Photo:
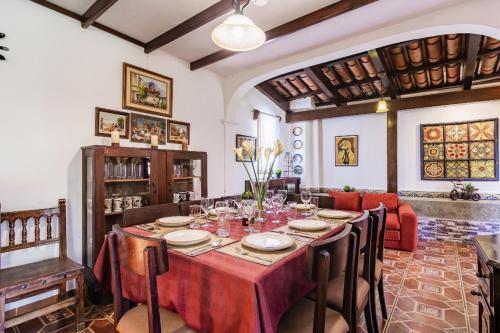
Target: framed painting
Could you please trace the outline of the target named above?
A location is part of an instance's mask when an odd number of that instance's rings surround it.
[[[428,124],[420,125],[421,174],[421,180],[456,180],[495,181],[499,179],[498,151],[498,119],[478,120],[448,123]]]
[[[358,166],[358,135],[349,135],[345,136],[335,136],[335,166]]]
[[[96,107],[95,110],[95,136],[101,136],[110,137],[113,130],[118,130],[121,138],[129,139],[129,113],[121,112],[102,108]]]
[[[182,141],[184,138],[188,140],[188,145],[190,142],[190,125],[189,123],[171,120],[168,120],[167,133],[167,141],[170,143],[177,143],[182,144]]]
[[[166,119],[139,114],[131,113],[131,123],[130,127],[131,131],[131,135],[130,142],[146,143],[150,143],[152,134],[158,135],[158,140],[159,144],[166,144]]]
[[[169,77],[144,69],[125,63],[123,63],[123,108],[167,117],[172,117],[173,87],[173,79]]]
[[[248,140],[252,142],[254,148],[254,152],[253,153],[255,157],[256,153],[256,137],[248,136],[246,135],[236,134],[236,142],[235,147],[238,148],[242,147],[243,142]],[[235,160],[238,162],[248,162],[250,161],[250,157],[243,151],[243,161],[239,160],[237,156],[235,154]]]

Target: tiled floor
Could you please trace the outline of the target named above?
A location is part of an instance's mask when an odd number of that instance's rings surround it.
[[[477,332],[477,298],[469,293],[474,288],[477,282],[475,271],[476,259],[474,250],[470,245],[439,241],[419,241],[417,252],[411,253],[401,251],[387,250],[384,261],[384,270],[385,292],[389,318],[386,323],[379,318],[380,333],[432,333],[437,332],[456,333]],[[6,333],[64,332],[62,333],[74,332],[74,326],[67,326],[73,320],[73,312],[70,308],[59,313],[36,319],[12,329],[8,329]],[[81,333],[97,333],[112,332],[112,305],[101,307],[91,306],[86,309],[86,329]],[[358,331],[366,332],[363,322]]]

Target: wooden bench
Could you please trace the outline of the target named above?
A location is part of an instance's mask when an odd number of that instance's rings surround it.
[[[8,245],[0,245],[0,253],[9,252],[52,244],[59,243],[59,257],[3,269],[0,261],[0,333],[3,333],[8,328],[67,307],[74,304],[76,308],[76,314],[77,330],[83,329],[84,303],[84,269],[82,265],[78,264],[67,258],[66,245],[66,205],[65,200],[61,199],[57,208],[42,209],[4,213],[0,215],[0,228],[3,223],[8,223]],[[49,303],[40,301],[11,311],[12,316],[6,315],[5,304],[38,295],[51,290],[59,290],[57,300]],[[76,280],[76,295],[69,298],[66,292],[66,285],[69,280]],[[21,242],[16,242],[16,224],[21,226]],[[53,237],[54,220],[56,216],[58,221],[58,237]],[[32,220],[34,225],[32,237],[28,238],[28,224]],[[41,235],[42,223],[46,225],[46,235]]]

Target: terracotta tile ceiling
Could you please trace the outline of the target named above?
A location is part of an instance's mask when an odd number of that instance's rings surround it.
[[[311,96],[316,105],[343,104],[350,102],[376,98],[387,97],[389,84],[397,95],[401,95],[446,88],[458,87],[464,84],[465,67],[469,42],[467,34],[450,34],[409,41],[384,47],[370,52],[365,52],[283,75],[264,82],[258,86],[268,85],[283,99],[287,101]],[[473,78],[473,83],[500,79],[500,65],[499,61],[500,47],[500,41],[491,37],[480,36],[480,45],[475,63]],[[312,77],[306,73],[315,68],[316,77]],[[379,56],[380,62],[373,58],[374,54]],[[383,81],[384,71],[387,75],[387,79]]]

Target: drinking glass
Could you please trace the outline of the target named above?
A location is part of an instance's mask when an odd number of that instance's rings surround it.
[[[211,224],[209,220],[208,219],[209,212],[214,208],[214,200],[210,198],[202,198],[201,201],[201,206],[203,211],[205,215],[206,223],[205,221],[204,226],[211,226]]]
[[[265,220],[265,212],[266,211],[255,208],[253,216],[249,219],[249,225],[248,232],[251,233],[257,233],[261,232],[262,224]]]
[[[275,213],[275,217],[272,221],[273,224],[279,224],[280,222],[279,218],[278,218],[282,205],[282,196],[280,195],[274,195],[272,199],[272,204],[274,208]]]
[[[288,202],[288,209],[287,218],[288,222],[292,221],[297,219],[298,213],[296,206],[296,202]]]
[[[310,204],[311,204],[310,208],[308,212],[309,215],[313,215],[315,216],[317,214],[319,205],[319,197],[313,197],[315,196],[311,197]]]
[[[193,218],[193,222],[189,225],[191,229],[192,228],[198,228],[200,227],[200,223],[199,222],[202,215],[202,207],[199,205],[191,205],[189,208],[189,216]]]
[[[243,217],[247,218],[249,222],[249,227],[244,229],[244,231],[251,233],[250,224],[250,222],[253,218],[255,209],[253,200],[243,200],[242,203],[242,211]]]
[[[215,203],[215,210],[219,219],[221,218],[225,218],[226,215],[228,211],[229,206],[227,201],[219,201]]]
[[[282,196],[282,204],[284,205],[285,202],[287,198],[288,192],[287,190],[279,190],[278,189],[277,194]]]
[[[266,193],[265,200],[266,208],[270,210],[272,207],[272,198],[274,194],[274,191],[272,190],[267,190]]]

